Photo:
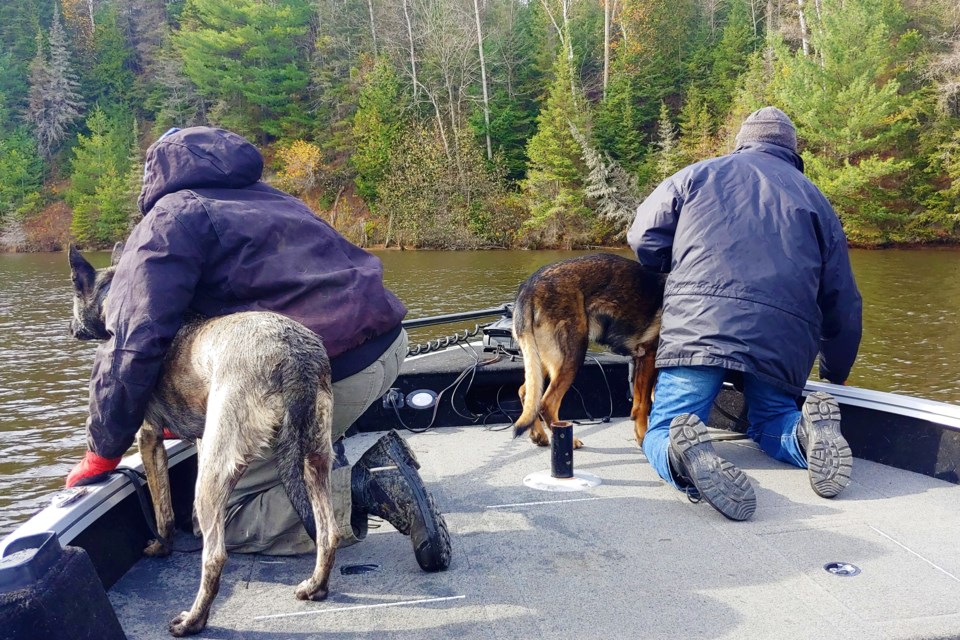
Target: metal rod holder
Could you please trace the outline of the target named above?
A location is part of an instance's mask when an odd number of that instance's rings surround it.
[[[561,421],[551,425],[552,432],[551,445],[551,476],[555,478],[568,479],[574,477],[573,466],[573,423],[566,421]]]

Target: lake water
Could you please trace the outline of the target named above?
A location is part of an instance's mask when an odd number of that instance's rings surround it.
[[[66,254],[0,254],[0,537],[47,504],[50,492],[62,486],[65,475],[84,453],[87,386],[95,345],[74,340],[67,331],[71,308],[71,286]],[[921,250],[852,251],[852,262],[864,300],[864,339],[849,384],[960,404],[960,250]],[[540,266],[585,252],[527,251],[457,252],[417,252],[381,251],[389,287],[408,305],[410,318],[492,307],[511,301],[519,282]],[[415,342],[449,333],[445,326],[416,331]],[[107,253],[88,255],[96,267],[109,261]]]

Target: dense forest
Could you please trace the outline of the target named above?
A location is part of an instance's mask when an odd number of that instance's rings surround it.
[[[266,180],[300,197],[350,239],[360,244],[417,248],[578,247],[621,243],[636,204],[661,180],[688,163],[732,151],[734,136],[747,113],[770,103],[786,111],[796,123],[807,174],[830,198],[853,244],[876,246],[905,243],[956,242],[960,237],[960,4],[955,0],[18,0],[0,3],[0,248],[13,251],[56,250],[71,240],[85,247],[108,247],[135,223],[145,149],[168,127],[210,124],[234,130],[258,145],[267,160]]]

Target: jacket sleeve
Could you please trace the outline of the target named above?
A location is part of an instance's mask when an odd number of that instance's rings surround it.
[[[683,202],[675,184],[674,178],[670,178],[661,183],[639,206],[633,223],[627,234],[627,240],[630,247],[636,254],[640,264],[648,269],[662,273],[670,272],[672,261],[672,247],[678,219]]]
[[[857,355],[862,334],[862,299],[855,281],[849,258],[846,239],[839,222],[831,209],[830,214],[835,222],[832,247],[824,257],[818,302],[823,316],[819,362],[819,376],[837,385],[846,382]]]
[[[182,324],[198,283],[203,263],[203,255],[195,233],[191,233],[177,217],[157,206],[132,232],[117,266],[106,304],[106,328],[111,337],[97,349],[91,376],[87,428],[88,449],[106,458],[122,456],[132,443],[143,421],[147,400],[155,387],[167,349]]]

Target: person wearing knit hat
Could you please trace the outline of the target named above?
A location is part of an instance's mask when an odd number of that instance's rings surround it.
[[[737,147],[752,142],[764,142],[784,147],[794,152],[797,152],[797,139],[796,130],[790,118],[782,111],[776,107],[766,106],[753,112],[745,119],[735,140]]]
[[[724,381],[733,381],[746,397],[748,434],[768,456],[806,470],[813,491],[825,498],[835,498],[850,482],[852,452],[841,432],[839,407],[832,395],[821,390],[809,394],[798,410],[810,370],[819,357],[819,376],[835,384],[845,384],[855,360],[862,332],[862,302],[850,265],[846,239],[838,217],[821,191],[803,173],[803,162],[797,152],[797,132],[787,113],[768,105],[750,114],[742,124],[733,153],[693,164],[663,181],[639,207],[626,239],[642,266],[667,274],[656,363],[658,375],[648,429],[642,445],[648,461],[666,483],[703,500],[730,520],[746,520],[756,511],[756,495],[749,477],[715,451],[704,425]]]

